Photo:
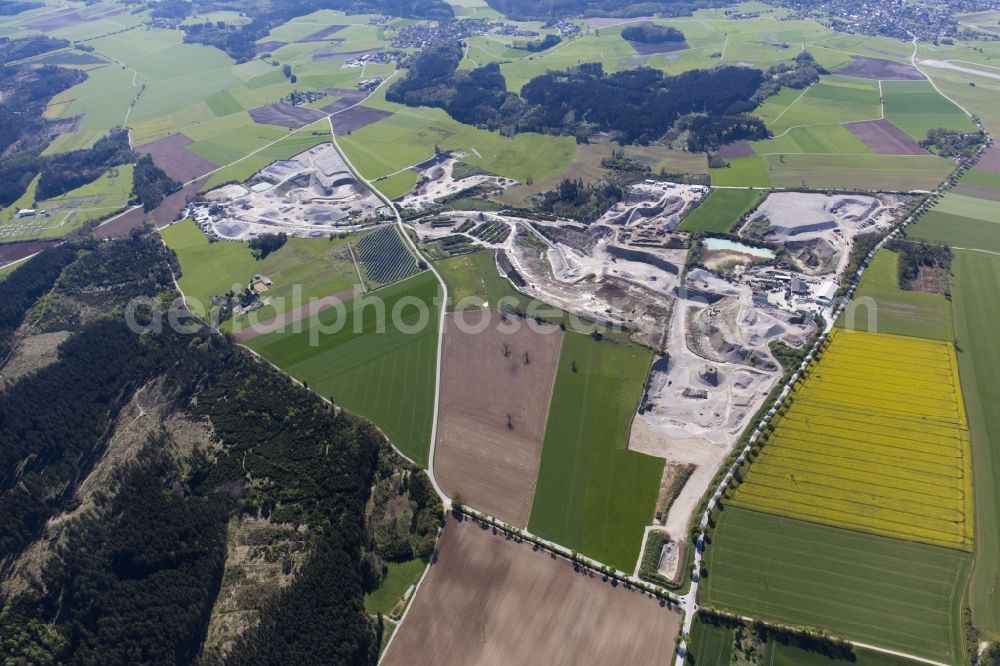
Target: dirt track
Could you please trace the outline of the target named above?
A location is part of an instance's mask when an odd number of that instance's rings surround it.
[[[523,320],[511,319],[520,325],[515,333],[501,333],[499,314],[493,311],[464,313],[468,325],[479,325],[488,315],[490,324],[482,333],[462,332],[455,314],[447,316],[444,340],[439,433],[435,456],[435,473],[439,483],[451,496],[458,491],[467,505],[518,526],[526,526],[538,471],[545,428],[563,334],[556,327],[546,327],[546,332],[540,332]],[[504,344],[508,344],[509,356],[504,357]],[[525,351],[529,354],[529,364],[524,363]],[[508,414],[513,428],[508,428]]]
[[[927,151],[925,150],[907,134],[887,120],[876,120],[845,123],[843,126],[877,154],[892,155],[928,155]]]
[[[432,564],[402,625],[398,629],[384,660],[384,665],[499,664],[672,664],[681,615],[644,595],[574,571],[570,563],[484,530],[469,520],[458,523],[449,517],[441,542],[437,562]]]

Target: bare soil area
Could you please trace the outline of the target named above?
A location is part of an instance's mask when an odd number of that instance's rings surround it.
[[[331,117],[334,130],[337,134],[348,134],[392,115],[393,112],[361,106],[354,106],[338,112],[336,105],[344,100],[340,100],[331,104],[328,108],[332,107],[337,113]]]
[[[323,90],[330,96],[335,96],[341,98],[321,108],[323,112],[329,114],[345,115],[339,112],[354,106],[367,97],[367,93],[357,90],[338,88],[328,88]],[[334,115],[334,123],[338,119]]]
[[[330,25],[314,33],[313,33],[298,41],[303,42],[308,42],[323,41],[328,39],[334,34],[347,27],[347,25]]]
[[[194,142],[186,136],[178,133],[135,148],[137,152],[150,155],[156,164],[171,177],[181,182],[185,182],[203,175],[215,169],[216,165],[206,159],[187,150],[186,146]]]
[[[448,494],[461,493],[462,503],[521,527],[526,526],[536,481],[547,417],[563,335],[556,326],[542,328],[519,319],[503,322],[495,310],[450,314],[446,321],[442,367],[442,391],[440,415],[440,432],[435,453],[435,472],[438,480]],[[506,332],[516,323],[518,331]]]
[[[720,146],[719,151],[720,156],[727,159],[741,157],[754,156],[755,154],[747,140],[738,140]]]
[[[1000,173],[1000,142],[994,141],[989,147],[985,149],[980,159],[975,166],[976,169],[997,173]]]
[[[79,12],[72,8],[67,8],[56,11],[45,13],[24,23],[22,27],[43,32],[47,32],[57,30],[57,29],[70,27],[86,20]]]
[[[0,266],[7,265],[53,246],[57,245],[62,241],[48,240],[37,240],[35,241],[28,241],[0,244]]]
[[[853,62],[849,65],[834,72],[835,74],[862,78],[886,80],[922,80],[926,77],[911,65],[884,59],[861,56],[852,56]]]
[[[843,124],[847,129],[877,154],[894,155],[928,155],[927,151],[903,131],[885,119],[855,122]]]
[[[459,523],[449,518],[443,533],[436,562],[432,564],[383,660],[384,665],[493,664],[659,664],[672,662],[681,618],[679,612],[662,607],[658,601],[637,591],[603,582],[600,577],[575,572],[569,563],[485,530],[468,520]]]
[[[147,214],[142,207],[136,207],[105,222],[94,229],[94,234],[97,239],[105,239],[123,236],[133,229],[141,226],[147,221]]]
[[[303,107],[299,107],[283,103],[273,103],[266,106],[251,109],[249,113],[254,122],[262,124],[269,124],[296,129],[322,119],[326,114],[320,111]]]

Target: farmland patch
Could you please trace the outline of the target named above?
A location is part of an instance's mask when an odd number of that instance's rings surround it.
[[[956,663],[965,658],[961,614],[965,586],[972,558],[961,551],[883,537],[727,506],[718,516],[706,554],[707,575],[698,589],[702,604],[790,625],[822,628],[849,639],[947,663]]]
[[[907,63],[902,63],[885,59],[862,56],[852,55],[852,63],[835,71],[838,75],[872,79],[889,80],[922,80],[926,78],[919,70]]]
[[[439,435],[435,453],[435,474],[443,487],[452,497],[458,492],[465,504],[520,527],[526,527],[540,461],[542,444],[563,333],[555,326],[538,326],[532,321],[517,319],[502,320],[495,310],[452,313],[447,318],[444,338]]]
[[[974,132],[976,128],[971,121],[957,106],[937,92],[929,81],[887,81],[882,83],[883,96],[885,101],[885,118],[901,129],[917,141],[925,139],[928,131],[932,129],[941,128]]]
[[[873,334],[836,329],[831,335],[829,346],[793,391],[790,400],[732,498],[734,505],[765,512],[940,546],[971,550],[973,543],[973,502],[968,429],[954,349],[950,343],[886,334]]]
[[[292,105],[284,103],[275,103],[249,110],[250,117],[257,123],[276,125],[294,129],[298,129],[323,118],[326,114],[321,111]]]
[[[137,152],[150,155],[156,164],[171,177],[181,182],[185,182],[199,177],[215,169],[216,165],[204,158],[186,149],[193,141],[182,134],[178,133],[143,145],[136,148]]]
[[[354,131],[360,129],[392,115],[389,111],[361,106],[354,106],[336,112],[330,117],[336,134],[349,134]],[[340,102],[335,102],[326,108],[334,107]]]
[[[719,149],[719,155],[724,158],[747,157],[755,155],[755,154],[749,142],[745,140],[739,140],[722,145]]]
[[[847,129],[877,154],[896,155],[928,155],[927,151],[909,136],[887,120],[882,119],[878,120],[854,122],[844,125]]]
[[[651,360],[651,351],[633,344],[597,341],[581,334],[567,333],[563,340],[557,377],[545,433],[541,464],[529,524],[529,530],[622,570],[632,571],[638,556],[644,527],[651,522],[664,464],[663,460],[628,450],[628,434]]]
[[[758,204],[764,195],[764,191],[756,190],[713,190],[708,197],[684,219],[678,229],[686,231],[700,231],[729,232],[745,214]]]
[[[458,522],[449,518],[442,535],[437,556],[418,591],[404,622],[399,626],[383,661],[388,666],[400,664],[414,666],[443,664],[612,663],[644,664],[667,663],[673,659],[681,615],[639,592],[602,582],[600,577],[577,574],[569,563],[485,530],[469,520]]]

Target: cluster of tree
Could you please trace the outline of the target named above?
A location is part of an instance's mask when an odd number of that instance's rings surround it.
[[[286,233],[282,232],[276,233],[264,233],[252,239],[248,244],[254,256],[259,260],[266,258],[270,253],[279,250],[287,241],[288,237]]]
[[[123,324],[120,311],[125,296],[170,293],[172,255],[154,238],[138,233],[124,240],[49,251],[17,270],[4,284],[5,295],[13,283],[22,313],[5,315],[12,322],[21,319],[29,301],[56,280],[49,297],[89,298],[95,312],[117,313],[82,324],[60,348],[58,360],[0,392],[0,524],[0,559],[9,560],[38,538],[48,518],[75,507],[74,494],[102,456],[125,404],[140,388],[157,378],[172,408],[194,419],[208,419],[215,444],[211,456],[202,447],[187,455],[171,444],[172,432],[163,428],[140,446],[136,458],[95,499],[94,507],[72,521],[66,540],[46,568],[39,584],[12,598],[0,614],[4,657],[16,662],[94,663],[192,663],[199,653],[222,580],[228,519],[235,511],[301,528],[309,540],[308,557],[290,585],[261,604],[258,624],[245,631],[224,660],[236,664],[281,663],[376,663],[380,641],[363,607],[364,553],[377,550],[364,513],[377,472],[387,478],[406,478],[406,502],[414,514],[407,540],[414,554],[431,554],[442,508],[425,474],[411,468],[401,476],[398,461],[374,426],[332,409],[309,391],[205,327],[186,335],[166,327],[158,334],[138,335]]]
[[[508,134],[529,131],[572,135],[585,142],[593,132],[608,132],[621,143],[646,143],[661,138],[678,118],[695,113],[719,121],[692,123],[695,145],[719,143],[710,133],[719,132],[728,140],[767,131],[745,116],[755,105],[751,101],[763,80],[762,72],[750,68],[722,67],[711,70],[695,70],[671,77],[651,68],[626,70],[607,75],[599,63],[584,64],[564,72],[549,72],[530,80],[521,90],[520,95],[506,92],[506,83],[496,62],[470,71],[457,71],[462,55],[461,45],[444,43],[412,56],[406,63],[408,76],[388,88],[387,99],[413,106],[422,105],[442,108],[458,121],[487,127]]]
[[[541,52],[549,49],[562,42],[561,36],[554,34],[549,34],[539,41],[532,41],[527,43],[524,48],[530,52]]]
[[[653,44],[660,44],[670,42],[681,42],[685,40],[684,34],[675,27],[658,25],[650,22],[643,22],[641,23],[629,25],[622,29],[621,34],[622,38],[634,42]]]
[[[437,20],[449,20],[454,18],[454,11],[451,6],[442,0],[262,0],[258,2],[240,5],[240,9],[250,17],[250,21],[241,25],[232,25],[221,22],[183,26],[186,42],[200,43],[219,48],[240,63],[256,56],[256,42],[267,35],[272,28],[297,17],[306,15],[322,9],[348,10],[352,13],[373,13],[406,18]]]
[[[795,89],[803,89],[819,81],[819,76],[829,74],[828,70],[815,61],[814,57],[807,51],[801,51],[795,57],[792,63],[780,63],[768,69],[763,83],[756,97],[759,102],[776,93],[783,87],[787,87]]]
[[[822,655],[830,659],[854,662],[857,658],[851,643],[841,638],[808,628],[800,628],[768,623],[761,620],[748,621],[736,615],[707,608],[699,608],[697,612],[697,620],[706,624],[751,631],[757,634],[762,643],[771,640]]]
[[[656,15],[667,16],[686,16],[701,8],[724,6],[726,3],[719,0],[641,0],[637,2],[629,0],[552,0],[543,4],[532,0],[487,0],[490,7],[514,20],[539,20],[543,21],[571,17],[589,16],[610,17],[631,17]]]
[[[711,114],[690,114],[677,119],[671,134],[685,133],[687,150],[694,152],[703,152],[715,150],[721,145],[738,140],[761,140],[770,137],[770,131],[762,120],[748,112],[743,112],[736,114],[715,115]]]
[[[0,298],[0,359],[6,357],[10,345],[11,337],[37,299],[50,290],[65,267],[76,258],[76,249],[70,246],[61,246],[39,254],[27,261],[10,275],[3,283],[3,298]]]
[[[922,270],[931,270],[937,272],[949,273],[951,268],[952,256],[951,248],[946,245],[930,243],[922,241],[904,241],[894,240],[887,244],[888,249],[899,253],[898,282],[900,288],[910,290],[917,288],[915,284]]]
[[[587,223],[594,221],[612,206],[624,199],[625,190],[621,185],[607,180],[601,180],[590,185],[578,179],[563,179],[557,188],[539,194],[534,197],[532,203],[538,210],[562,217],[567,217]]]
[[[193,10],[193,3],[187,0],[160,0],[151,6],[151,16],[157,18],[175,20],[182,20],[191,14]]]
[[[940,128],[929,130],[925,139],[920,141],[921,147],[940,156],[966,158],[971,157],[986,140],[984,132],[965,132]]]
[[[53,126],[44,120],[43,111],[54,95],[86,79],[84,72],[47,65],[39,67],[5,64],[0,70],[0,206],[7,206],[18,199],[43,166],[41,154],[54,135]],[[16,40],[0,39],[0,60],[7,63],[68,45],[68,42],[42,37],[33,37]]]
[[[139,201],[147,212],[155,208],[168,196],[181,188],[181,183],[173,179],[157,166],[149,155],[142,155],[135,163],[132,192],[135,199]]]
[[[132,162],[134,155],[129,144],[128,129],[118,128],[98,140],[93,147],[61,153],[48,157],[44,160],[43,169],[36,188],[36,199],[42,200],[58,196],[93,181],[110,168]]]

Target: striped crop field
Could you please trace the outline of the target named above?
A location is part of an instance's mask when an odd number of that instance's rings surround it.
[[[416,261],[401,239],[394,225],[383,225],[376,230],[361,237],[357,243],[357,249],[370,280],[384,285],[393,283],[415,274],[419,270]]]
[[[970,550],[973,544],[973,504],[969,435],[957,371],[955,352],[952,343],[901,336],[834,330],[825,353],[793,391],[789,405],[784,408],[732,500],[735,505],[779,515],[935,545]]]

